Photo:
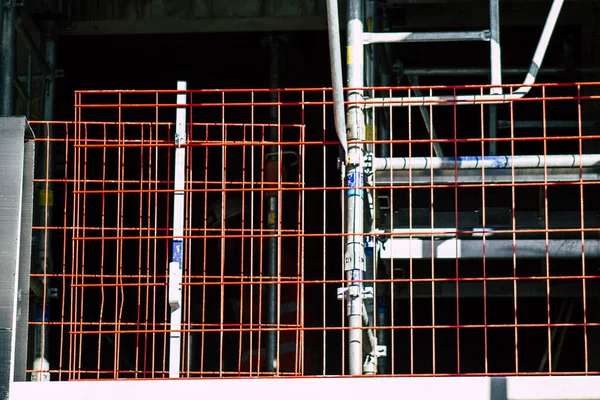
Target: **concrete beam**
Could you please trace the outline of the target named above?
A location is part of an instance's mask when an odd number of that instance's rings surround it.
[[[236,12],[231,11],[230,2],[216,2],[211,6],[195,7],[192,13],[184,15],[172,6],[168,9],[155,4],[151,10],[140,9],[140,16],[136,18],[125,12],[113,14],[111,18],[90,20],[93,16],[80,12],[70,26],[58,33],[62,35],[120,35],[143,34],[250,32],[313,31],[325,31],[327,27],[324,9],[309,2],[304,6],[274,8],[267,3],[263,8],[250,2]],[[426,7],[422,6],[406,7],[401,21],[396,19],[391,21],[393,28],[438,31],[457,28],[463,20],[473,21],[468,27],[476,28],[487,27],[489,23],[488,3],[483,1],[468,0],[457,4],[443,3],[437,7]],[[542,27],[548,12],[548,2],[531,1],[523,2],[509,1],[501,10],[502,27]],[[592,3],[585,1],[581,3],[568,3],[562,12],[558,25],[580,25],[581,16],[590,12]],[[344,2],[340,2],[340,14],[342,21],[345,14]],[[427,4],[419,1],[419,5]],[[105,15],[99,11],[97,15]],[[438,2],[440,0],[425,0]]]
[[[73,23],[68,29],[61,30],[58,34],[63,35],[83,36],[88,35],[121,35],[144,34],[164,34],[203,33],[244,32],[308,31],[326,30],[326,20],[324,16],[290,17],[267,17],[245,18],[206,18],[191,20],[171,18],[137,20],[138,21],[125,20],[78,21]]]

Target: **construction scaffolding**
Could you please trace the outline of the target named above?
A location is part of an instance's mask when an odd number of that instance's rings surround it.
[[[574,398],[596,398],[600,371],[600,209],[600,155],[591,151],[598,142],[598,83],[535,83],[564,1],[553,0],[523,84],[502,84],[499,0],[489,0],[489,29],[446,32],[391,32],[382,29],[377,1],[347,0],[347,48],[342,58],[337,1],[327,0],[332,88],[209,90],[189,88],[183,80],[172,90],[76,91],[74,122],[32,122],[38,154],[36,216],[33,226],[39,268],[32,269],[32,290],[39,304],[31,313],[27,374],[33,381],[116,380],[179,378],[359,376],[414,377],[472,376],[486,379],[460,382],[446,392],[501,399],[547,398],[559,392],[533,395],[530,387],[570,382],[581,390]],[[490,43],[489,85],[420,86],[417,71],[404,72],[410,85],[394,85],[388,51],[392,42],[485,41]],[[404,384],[411,397],[430,396],[427,379]],[[525,380],[522,376],[586,375],[568,380]],[[391,380],[375,378],[381,394],[389,393]],[[38,391],[18,384],[21,399]],[[277,38],[266,41],[277,59]],[[115,390],[136,393],[136,382]],[[272,85],[276,87],[278,66],[272,64]],[[355,384],[342,379],[328,388]],[[342,59],[346,60],[347,80],[343,84]]]

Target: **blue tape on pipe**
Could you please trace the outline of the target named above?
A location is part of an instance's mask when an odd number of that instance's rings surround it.
[[[363,173],[359,171],[350,171],[347,176],[347,185],[348,187],[347,196],[353,196],[355,195],[362,196],[365,190],[361,189],[364,185]]]
[[[504,168],[508,167],[509,163],[509,157],[505,156],[487,156],[483,157],[479,156],[462,156],[460,157],[454,158],[454,162],[458,163],[465,162],[470,162],[474,161],[479,162],[487,161],[492,163],[492,168]]]
[[[363,281],[362,283],[363,277],[363,271],[359,269],[354,269],[349,271],[348,270],[350,277],[349,275],[349,280],[352,281],[357,281],[359,282],[350,283],[350,285],[354,285],[359,286],[362,291],[363,285]]]
[[[183,242],[181,239],[175,239],[173,240],[172,249],[172,261],[175,262],[179,264],[179,268],[181,269],[182,264]]]

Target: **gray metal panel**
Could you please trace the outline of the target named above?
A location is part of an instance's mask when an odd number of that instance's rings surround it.
[[[375,172],[375,181],[377,186],[404,185],[409,185],[409,177],[411,185],[432,185],[431,175],[433,175],[433,184],[473,184],[482,183],[483,179],[481,169],[459,170],[448,169],[444,170],[413,170],[409,172],[408,170],[380,171]],[[514,181],[511,169],[495,169],[485,170],[485,183],[540,183],[545,182],[544,170],[539,168],[514,169]],[[585,168],[576,168],[547,168],[546,182],[580,182],[580,174],[583,181],[600,181],[600,169],[596,168]]]
[[[32,139],[33,135],[24,117],[0,117],[0,159],[2,163],[0,170],[0,398],[7,397],[10,384],[13,379],[24,380],[26,360],[29,276],[29,268],[31,244],[31,231],[33,192],[33,143],[24,147],[24,136]]]
[[[23,183],[21,217],[20,262],[18,282],[17,315],[16,327],[17,331],[16,342],[15,367],[13,381],[26,381],[29,312],[30,274],[31,260],[34,190],[33,181],[34,177],[35,143],[33,140],[33,132],[27,124],[25,133],[26,139],[32,139],[24,142]]]

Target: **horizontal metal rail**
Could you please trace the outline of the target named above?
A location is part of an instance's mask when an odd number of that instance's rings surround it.
[[[488,76],[490,73],[490,67],[465,67],[461,68],[445,67],[404,67],[401,71],[404,75],[409,76],[415,75],[420,76]],[[515,75],[526,74],[530,69],[523,67],[508,67],[502,69],[502,75]],[[565,68],[557,67],[542,67],[538,73],[556,75],[565,72]],[[600,73],[600,68],[596,67],[576,67],[573,71],[583,74],[596,74]]]
[[[551,258],[575,259],[600,257],[600,239],[590,239],[583,241],[576,239],[569,240],[561,239],[521,239],[517,240],[505,239],[486,239],[484,243],[483,239],[458,239],[454,238],[442,240],[414,238],[392,238],[383,243],[379,255],[380,259],[487,259],[512,259],[516,254],[516,259],[545,259],[547,255]]]
[[[527,168],[477,169],[413,169],[382,171],[375,171],[375,185],[380,186],[395,186],[400,185],[408,187],[412,186],[435,185],[446,185],[453,186],[457,184],[471,185],[502,184],[509,186],[530,183],[537,183],[541,184],[561,182],[566,183],[588,182],[594,183],[600,180],[600,169],[593,167],[571,167],[569,168]]]
[[[403,42],[445,42],[468,41],[490,41],[490,30],[480,30],[478,31],[437,32],[389,32],[367,33],[363,33],[363,40],[364,44],[384,43]]]
[[[377,171],[399,170],[446,169],[500,169],[523,168],[563,168],[600,166],[600,155],[593,154],[587,155],[538,155],[516,156],[478,156],[448,157],[443,158],[437,157],[410,157],[376,158],[373,161],[373,168]]]

